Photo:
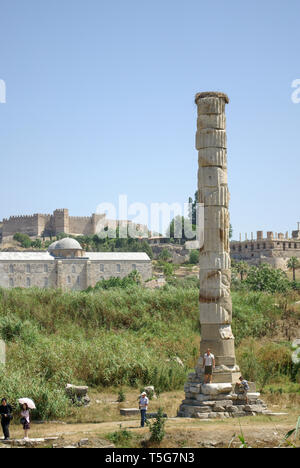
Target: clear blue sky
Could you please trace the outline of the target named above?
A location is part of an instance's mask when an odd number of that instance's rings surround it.
[[[298,203],[300,192],[299,176],[300,162],[299,132],[300,124],[300,105],[291,103],[292,81],[300,77],[300,1],[254,0],[249,2],[219,0],[212,2],[200,0],[116,0],[2,0],[0,7],[0,76],[7,84],[7,104],[0,104],[1,200],[0,219],[13,214],[49,212],[58,207],[68,207],[72,215],[89,215],[100,202],[116,202],[119,194],[127,194],[130,202],[185,202],[196,190],[197,153],[193,146],[196,124],[195,92],[217,90],[228,93],[231,101],[227,107],[229,150],[229,176],[231,195],[231,217],[235,234],[259,230],[290,231],[300,219]]]

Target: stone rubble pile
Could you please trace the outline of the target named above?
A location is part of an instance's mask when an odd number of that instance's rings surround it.
[[[179,410],[178,416],[183,417],[191,417],[201,419],[213,419],[238,418],[246,416],[254,416],[260,414],[269,414],[267,407],[260,398],[260,393],[252,392],[248,392],[248,403],[246,400],[246,396],[243,394],[236,393],[233,385],[229,383],[211,384],[200,384],[195,377],[197,374],[190,374],[189,378],[189,382],[185,384],[185,389],[186,398],[183,402]]]

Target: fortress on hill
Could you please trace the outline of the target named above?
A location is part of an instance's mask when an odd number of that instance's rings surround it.
[[[276,268],[286,269],[287,260],[292,257],[300,258],[300,223],[298,223],[297,230],[292,231],[291,236],[288,232],[284,233],[276,233],[269,231],[266,236],[265,236],[263,231],[258,231],[255,236],[251,233],[251,239],[249,239],[246,233],[244,241],[241,236],[239,237],[239,241],[231,241],[231,258],[238,261],[242,260],[254,265],[258,265],[262,263],[268,263]]]
[[[91,236],[98,233],[105,228],[112,229],[119,227],[126,227],[134,224],[129,220],[111,220],[107,219],[105,214],[93,214],[87,217],[79,217],[69,216],[69,209],[57,209],[51,214],[37,214],[26,216],[12,216],[7,219],[3,219],[2,226],[0,222],[0,241],[13,237],[15,233],[21,233],[29,235],[30,237],[41,236],[49,237],[54,236],[60,233],[64,233],[74,235],[84,235]],[[140,225],[133,226],[142,234],[148,234],[148,226]]]

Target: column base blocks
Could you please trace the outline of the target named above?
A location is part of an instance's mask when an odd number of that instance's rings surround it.
[[[267,407],[260,398],[260,394],[255,392],[255,384],[251,384],[250,391],[246,398],[245,394],[236,393],[235,389],[235,385],[231,383],[223,383],[203,384],[199,383],[200,378],[195,374],[190,374],[188,383],[185,384],[185,389],[186,399],[183,401],[178,413],[178,417],[183,417],[203,419],[224,419],[232,417],[237,418],[248,416],[253,416],[261,414],[268,414]]]

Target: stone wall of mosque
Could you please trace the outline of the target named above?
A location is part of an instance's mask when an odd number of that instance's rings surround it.
[[[108,261],[91,261],[88,259],[55,259],[52,261],[24,261],[0,260],[0,287],[12,289],[17,287],[26,288],[34,287],[43,288],[60,288],[66,290],[83,290],[90,286],[95,286],[95,284],[103,279],[108,279],[112,277],[118,277],[122,278],[130,274],[133,270],[137,270],[141,275],[144,282],[152,277],[152,266],[151,261],[127,261],[122,260]]]

